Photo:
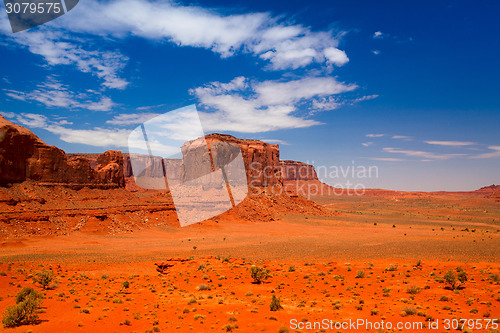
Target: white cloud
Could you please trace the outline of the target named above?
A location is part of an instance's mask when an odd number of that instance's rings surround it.
[[[374,33],[372,37],[375,39],[383,38],[383,33],[381,31],[378,31],[374,32]]]
[[[136,36],[152,40],[169,41],[181,46],[189,46],[205,48],[226,57],[239,53],[249,53],[269,62],[273,70],[294,69],[316,63],[332,63],[340,67],[349,60],[344,51],[337,49],[340,34],[335,37],[331,31],[314,31],[299,24],[286,23],[268,13],[224,14],[197,6],[184,6],[168,1],[164,2],[140,0],[118,0],[103,2],[94,0],[79,2],[78,11],[72,11],[49,24],[54,27],[60,27],[76,32],[120,38]]]
[[[473,156],[470,157],[476,159],[481,159],[496,158],[500,157],[500,146],[489,146],[488,148],[491,150],[493,150],[493,152],[485,153]]]
[[[403,154],[407,156],[415,157],[419,157],[428,159],[439,160],[443,160],[458,157],[465,156],[465,154],[438,154],[430,152],[421,151],[407,150],[402,150],[399,148],[394,148],[388,147],[383,149],[384,152],[393,153]]]
[[[70,109],[84,109],[94,111],[109,111],[116,105],[110,98],[91,91],[86,93],[75,93],[69,90],[68,86],[62,84],[53,77],[49,77],[47,81],[38,85],[37,88],[30,92],[24,92],[13,90],[4,90],[6,95],[17,100],[28,101],[35,101],[41,103],[47,107],[54,107]]]
[[[350,104],[352,104],[368,100],[375,99],[379,97],[379,95],[375,94],[373,95],[369,95],[360,97],[355,99],[350,102]]]
[[[385,136],[385,134],[366,134],[366,137],[376,138]]]
[[[453,141],[424,141],[425,143],[433,145],[449,146],[458,147],[463,146],[467,146],[476,145],[476,143],[475,142],[471,142]]]
[[[12,112],[2,111],[0,111],[0,114],[6,118],[12,118],[16,116],[16,114]]]
[[[158,108],[166,106],[168,104],[161,104],[157,105],[145,106],[137,107],[136,110],[140,111],[144,111]]]
[[[368,159],[378,161],[393,162],[397,162],[406,161],[405,159],[395,158],[370,158]]]
[[[349,61],[349,60],[345,52],[336,48],[331,47],[324,50],[324,53],[327,59],[332,63],[338,66],[341,66]]]
[[[405,140],[406,141],[412,140],[412,138],[408,136],[400,135],[393,135],[392,138],[393,139]]]
[[[368,147],[374,144],[372,143],[374,142],[365,142],[367,143],[362,143],[363,146]]]
[[[69,38],[66,32],[59,30],[55,30],[44,26],[36,30],[30,30],[8,35],[11,41],[28,48],[31,53],[42,56],[49,66],[68,65],[76,67],[81,72],[93,74],[103,81],[102,85],[108,88],[123,89],[129,84],[126,80],[120,77],[119,73],[124,67],[128,61],[127,57],[116,51],[109,51],[87,50],[81,45],[85,42],[76,38]]]
[[[76,143],[99,147],[105,147],[109,146],[120,147],[127,147],[128,141],[129,130],[121,129],[105,129],[97,127],[92,129],[84,130],[73,129],[63,126],[67,122],[53,121],[44,115],[28,113],[22,113],[16,116],[16,122],[21,124],[30,128],[41,128],[59,136],[60,140],[70,143]]]
[[[261,141],[268,143],[277,144],[286,145],[290,145],[289,143],[283,140],[275,139],[258,139]]]
[[[106,121],[107,124],[118,125],[131,125],[140,124],[145,122],[155,117],[161,115],[158,113],[136,113],[134,114],[120,114],[114,117],[113,119]]]
[[[376,49],[371,51],[374,55],[379,55],[381,52],[382,51]]]
[[[286,81],[273,81],[253,82],[240,76],[228,83],[214,82],[208,85],[191,90],[191,93],[197,97],[202,105],[206,106],[210,112],[199,112],[205,131],[234,131],[250,133],[261,132],[282,129],[308,127],[321,123],[298,115],[292,115],[298,111],[298,107],[308,103],[312,104],[320,98],[356,89],[356,85],[347,85],[337,81],[331,77],[306,77],[301,79]]]
[[[313,100],[311,105],[312,109],[308,114],[312,115],[318,112],[318,111],[333,110],[339,107],[343,103],[338,100],[338,98],[331,96],[327,96],[329,97],[320,97]]]

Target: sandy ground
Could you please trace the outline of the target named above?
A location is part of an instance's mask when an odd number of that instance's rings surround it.
[[[500,272],[500,205],[494,200],[466,194],[429,194],[411,195],[388,193],[368,193],[364,196],[314,197],[315,201],[336,213],[331,216],[287,215],[274,222],[247,222],[226,220],[198,224],[182,228],[166,225],[113,236],[77,232],[55,237],[4,238],[0,244],[0,312],[13,303],[16,294],[24,285],[40,289],[29,276],[42,269],[52,269],[59,283],[55,289],[42,291],[46,294],[39,324],[5,330],[19,332],[135,331],[188,332],[226,331],[249,332],[294,332],[293,320],[303,323],[302,331],[318,332],[319,328],[308,330],[307,325],[326,318],[335,322],[362,319],[374,322],[422,322],[439,319],[439,329],[418,331],[445,332],[444,319],[476,319],[472,332],[489,332],[492,328],[484,329],[486,320],[500,318],[500,285],[496,280]],[[459,266],[466,270],[469,279],[462,290],[449,290],[441,279],[447,270],[455,270]],[[252,283],[249,271],[251,264],[269,268],[271,277],[261,284]],[[174,262],[163,274],[156,271],[155,262],[167,261],[172,257],[190,260]],[[269,311],[272,294],[281,298],[282,311]],[[324,329],[328,332],[349,331],[344,329]],[[204,283],[210,290],[197,290]],[[124,281],[130,281],[129,289],[122,286]],[[371,331],[360,327],[351,331]],[[476,329],[481,321],[483,329]],[[423,265],[415,266],[420,259]]]

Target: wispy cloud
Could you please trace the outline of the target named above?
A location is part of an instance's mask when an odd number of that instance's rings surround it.
[[[364,101],[369,100],[375,99],[379,97],[379,95],[375,94],[371,95],[369,95],[360,97],[355,99],[350,102],[350,104],[352,104]]]
[[[17,115],[16,114],[12,112],[2,111],[0,109],[0,114],[4,116],[6,118],[13,118]]]
[[[433,145],[448,146],[455,147],[468,146],[474,145],[478,144],[474,142],[452,141],[424,141],[425,143]]]
[[[71,37],[62,30],[56,30],[47,26],[41,26],[39,29],[24,31],[13,35],[7,31],[0,29],[0,33],[6,34],[12,46],[16,45],[27,48],[32,53],[41,56],[49,66],[57,66],[66,65],[71,66],[82,72],[94,75],[102,81],[102,85],[107,88],[122,89],[127,87],[128,81],[120,76],[120,72],[124,68],[128,61],[127,57],[117,51],[101,51],[97,49],[92,49],[91,44],[84,39],[80,38]],[[7,20],[6,15],[0,15],[0,21]]]
[[[384,134],[366,134],[366,137],[374,138],[383,137],[386,135]]]
[[[313,63],[341,66],[350,61],[343,50],[338,49],[338,42],[343,32],[336,33],[329,31],[314,31],[299,24],[288,23],[280,17],[275,17],[268,13],[224,14],[218,11],[193,5],[183,6],[170,1],[120,0],[101,2],[94,0],[87,0],[78,4],[78,12],[73,11],[54,22],[50,25],[77,32],[88,33],[101,36],[105,35],[120,38],[136,36],[151,40],[168,41],[179,45],[205,48],[226,57],[239,53],[249,53],[269,63],[271,69],[277,70],[286,69],[294,69],[307,66]]]
[[[412,140],[412,138],[408,136],[400,135],[394,135],[393,134],[392,139],[404,140],[407,141]]]
[[[287,145],[291,145],[289,143],[283,140],[275,139],[267,139],[263,138],[265,139],[258,139],[264,142],[275,144]]]
[[[412,157],[418,157],[427,159],[440,160],[444,160],[457,157],[462,157],[467,155],[465,154],[439,154],[431,152],[411,150],[403,150],[399,148],[385,147],[387,148],[383,148],[383,152],[402,154]]]
[[[33,129],[34,128],[40,128],[48,131],[58,136],[63,141],[70,143],[76,143],[99,147],[113,146],[116,147],[127,147],[128,137],[130,130],[122,129],[108,129],[96,127],[89,129],[74,129],[62,126],[69,123],[65,121],[54,121],[50,119],[45,115],[29,113],[22,113],[15,116],[15,120],[16,122]]]
[[[69,87],[59,82],[53,77],[49,77],[47,81],[38,85],[33,91],[27,92],[5,89],[5,94],[10,97],[18,100],[27,101],[36,101],[48,107],[55,108],[55,107],[69,109],[84,109],[94,111],[110,111],[116,104],[108,97],[94,91],[88,91],[84,93],[77,93],[70,91]]]
[[[399,162],[406,161],[405,159],[395,158],[370,158],[368,159],[377,161],[394,162]]]
[[[382,52],[379,50],[375,49],[371,51],[374,55],[378,55]]]
[[[113,117],[113,119],[106,121],[107,124],[118,125],[131,125],[140,124],[145,122],[155,117],[161,115],[158,113],[134,113],[132,114],[120,114]]]
[[[372,143],[374,142],[365,142],[367,143],[362,143],[363,146],[368,147],[374,144]]]
[[[500,146],[489,146],[488,149],[493,150],[492,152],[479,154],[479,155],[472,156],[469,158],[478,159],[483,159],[496,158],[500,157]]]
[[[383,38],[384,34],[380,31],[375,31],[372,37],[372,38],[376,39],[380,39]]]
[[[228,83],[214,82],[208,85],[191,90],[208,112],[200,112],[200,117],[205,128],[210,131],[232,131],[252,133],[283,129],[308,127],[320,124],[319,122],[294,114],[301,105],[313,105],[314,101],[324,97],[354,90],[357,86],[342,83],[331,77],[305,77],[297,80],[279,81],[252,81],[242,77],[237,77]]]

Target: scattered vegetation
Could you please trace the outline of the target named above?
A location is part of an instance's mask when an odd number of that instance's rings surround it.
[[[2,321],[4,327],[16,327],[22,325],[30,324],[36,322],[38,319],[38,315],[36,315],[36,312],[40,307],[42,303],[42,295],[31,288],[25,286],[16,296],[16,304],[8,306],[5,311]]]
[[[468,279],[467,273],[460,267],[457,267],[456,272],[457,270],[457,274],[452,270],[447,271],[444,276],[443,278],[445,282],[449,285],[450,289],[455,290],[462,288]]]
[[[254,280],[255,282],[260,284],[261,283],[266,279],[270,277],[270,270],[258,266],[252,265],[250,270],[251,276]]]
[[[361,271],[358,271],[355,277],[356,278],[364,278],[365,276],[365,275],[364,271],[360,270]]]
[[[54,279],[54,275],[52,271],[48,270],[43,270],[38,272],[37,272],[33,278],[33,282],[41,285],[43,289],[51,289],[55,288],[55,285],[53,284],[52,283]]]
[[[273,311],[277,311],[283,309],[282,305],[281,307],[280,299],[278,298],[274,295],[272,295],[272,299],[270,305],[270,310]]]

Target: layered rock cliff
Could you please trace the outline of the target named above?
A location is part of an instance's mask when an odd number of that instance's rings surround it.
[[[312,165],[301,162],[289,160],[280,160],[281,172],[283,181],[291,181],[300,180],[304,181],[315,180],[319,180],[315,169]]]
[[[238,152],[230,147],[223,147],[224,143],[230,143],[238,145],[240,147],[244,163],[247,173],[247,180],[249,185],[253,187],[266,187],[278,185],[282,185],[281,173],[279,155],[279,145],[266,143],[258,140],[240,139],[234,137],[230,135],[220,134],[210,134],[205,136],[206,144],[210,147],[212,154],[212,158],[215,166],[220,165],[225,165],[233,159]],[[197,148],[199,145],[199,139],[184,143],[182,148],[184,159],[190,159],[190,156],[198,150],[204,148]]]
[[[109,151],[97,157],[97,168],[92,168],[90,160],[79,156],[69,159],[65,152],[57,147],[48,145],[27,129],[12,123],[0,116],[0,184],[15,183],[30,180],[48,184],[64,184],[74,186],[123,187],[125,183],[123,173],[123,157],[120,151]]]

